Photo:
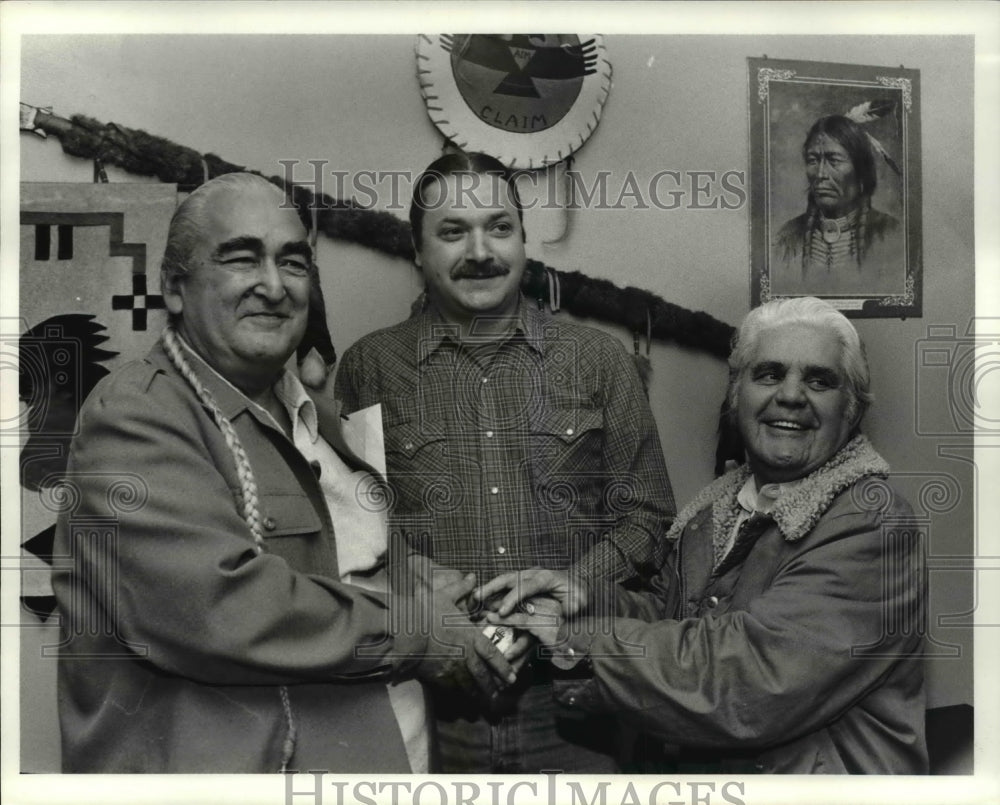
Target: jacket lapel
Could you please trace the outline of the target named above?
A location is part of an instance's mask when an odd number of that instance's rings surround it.
[[[316,407],[318,424],[320,433],[323,437],[345,462],[350,467],[355,470],[362,470],[369,473],[378,480],[384,482],[382,475],[373,467],[358,455],[349,447],[344,439],[341,426],[341,403],[333,398],[305,387]]]
[[[245,396],[224,381],[196,354],[186,353],[191,366],[199,380],[214,398],[224,416],[231,421],[245,410],[257,419],[260,424],[272,430],[276,430],[274,424],[258,410],[257,406],[251,405]],[[348,466],[355,470],[364,470],[383,482],[382,475],[353,451],[346,443],[342,435],[340,411],[340,402],[304,386],[316,407],[320,433]],[[159,369],[171,375],[179,375],[159,341],[149,353],[149,360]]]

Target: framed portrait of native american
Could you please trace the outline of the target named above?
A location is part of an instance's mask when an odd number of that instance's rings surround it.
[[[919,71],[913,69],[760,58],[749,58],[751,301],[753,306],[775,298],[816,296],[826,300],[851,317],[920,317],[922,300],[922,252]]]

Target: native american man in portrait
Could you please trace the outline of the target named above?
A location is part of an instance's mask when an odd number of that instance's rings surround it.
[[[777,294],[812,294],[823,295],[888,293],[899,287],[904,265],[903,228],[898,219],[873,207],[872,198],[877,186],[877,164],[880,156],[897,175],[901,171],[880,142],[865,129],[865,124],[882,117],[893,109],[893,102],[871,101],[854,107],[844,115],[830,115],[819,118],[808,132],[802,149],[808,186],[808,206],[805,213],[785,223],[778,232],[773,247],[772,290]]]

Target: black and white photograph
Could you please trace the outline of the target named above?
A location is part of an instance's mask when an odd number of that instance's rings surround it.
[[[992,4],[796,3],[14,3],[0,3],[0,273],[3,593],[3,797],[5,802],[247,802],[280,805],[767,805],[771,803],[979,803],[998,799],[999,642],[1000,313],[996,265],[1000,249],[1000,9]]]
[[[895,317],[920,315],[922,283],[919,70],[898,68],[753,58],[748,63],[751,127],[751,211],[755,274],[752,287],[756,301],[780,297],[807,296],[823,297],[850,316]]]

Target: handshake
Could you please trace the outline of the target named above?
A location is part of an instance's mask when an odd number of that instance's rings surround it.
[[[567,572],[538,568],[503,574],[478,587],[474,574],[463,575],[457,570],[434,567],[428,583],[426,574],[418,575],[426,581],[418,585],[425,605],[429,603],[429,623],[427,647],[412,673],[424,682],[478,697],[490,705],[510,686],[515,684],[522,669],[540,645],[550,648],[566,641],[565,619],[584,609],[589,591],[585,580]]]

